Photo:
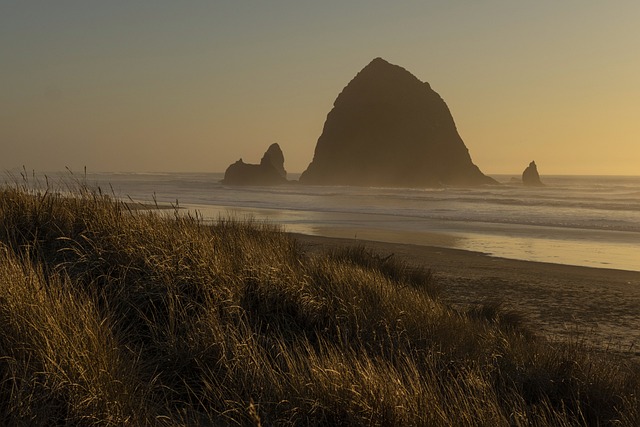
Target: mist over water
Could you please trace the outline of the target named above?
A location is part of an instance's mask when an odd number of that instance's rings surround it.
[[[168,173],[164,174],[100,173],[83,176],[89,185],[96,185],[118,197],[144,201],[155,200],[159,203],[179,203],[180,207],[196,210],[206,219],[214,220],[221,215],[265,219],[282,225],[288,231],[337,237],[439,246],[478,251],[501,257],[566,264],[640,271],[640,177],[594,176],[543,176],[546,187],[533,188],[510,182],[512,175],[492,175],[504,185],[469,188],[411,189],[288,185],[273,187],[232,187],[220,185],[222,174],[206,173]]]

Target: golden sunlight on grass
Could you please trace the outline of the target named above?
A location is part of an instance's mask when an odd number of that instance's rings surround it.
[[[307,254],[291,236],[270,225],[221,219],[211,226],[194,217],[130,209],[123,203],[80,185],[71,196],[51,190],[38,191],[19,185],[0,189],[0,424],[9,425],[478,425],[505,426],[640,425],[640,370],[636,365],[576,345],[551,343],[524,327],[519,316],[496,305],[480,305],[468,311],[457,310],[442,302],[429,270],[417,271],[400,262],[360,247]]]

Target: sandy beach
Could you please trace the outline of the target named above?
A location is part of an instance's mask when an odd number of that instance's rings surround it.
[[[501,301],[505,307],[523,315],[532,329],[552,339],[581,341],[640,360],[640,272],[514,260],[489,256],[483,253],[437,247],[293,234],[308,251],[320,251],[335,245],[364,245],[386,257],[390,254],[413,265],[431,269],[437,283],[442,289],[441,298],[457,307],[485,301]]]

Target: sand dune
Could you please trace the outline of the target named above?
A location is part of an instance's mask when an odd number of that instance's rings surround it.
[[[501,301],[509,308],[524,315],[533,328],[552,338],[586,341],[603,349],[611,350],[640,360],[640,272],[571,266],[566,265],[514,260],[488,256],[482,253],[436,247],[333,238],[296,234],[297,238],[312,252],[336,245],[364,245],[385,255],[391,254],[414,265],[429,267],[444,290],[442,298],[455,305],[465,305],[487,300]]]

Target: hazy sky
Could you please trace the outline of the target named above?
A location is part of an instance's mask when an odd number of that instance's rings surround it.
[[[286,170],[299,173],[308,166],[326,117],[339,91],[376,56],[402,66],[433,87],[446,101],[474,161],[486,173],[520,173],[531,160],[536,160],[541,174],[640,174],[640,4],[637,0],[443,1],[194,1],[3,0],[0,4],[0,170],[22,167],[39,172],[86,168],[90,171],[222,171],[238,158],[257,163],[270,143],[279,142],[284,152]]]

